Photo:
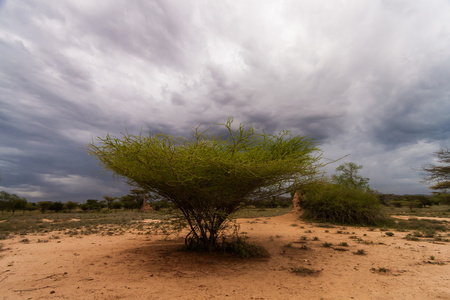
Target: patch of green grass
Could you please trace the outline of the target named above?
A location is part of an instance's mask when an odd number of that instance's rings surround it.
[[[322,246],[328,248],[332,246],[332,243],[330,243],[326,242],[322,244]]]

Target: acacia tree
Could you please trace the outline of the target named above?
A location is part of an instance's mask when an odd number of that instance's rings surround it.
[[[103,198],[106,202],[107,206],[108,209],[112,209],[112,207],[111,207],[113,202],[119,198],[117,197],[107,196],[103,196]]]
[[[126,178],[135,185],[145,190],[172,201],[181,212],[189,225],[190,232],[185,239],[187,244],[201,246],[205,249],[214,249],[219,235],[225,227],[228,216],[243,206],[248,200],[277,195],[290,191],[300,176],[315,173],[319,165],[320,155],[315,154],[319,150],[311,140],[301,136],[293,136],[283,131],[276,135],[255,132],[252,126],[240,125],[237,130],[232,130],[232,118],[225,124],[216,124],[202,131],[198,127],[193,129],[191,138],[175,137],[163,134],[151,134],[147,136],[126,134],[119,138],[108,135],[104,138],[98,138],[99,145],[91,144],[87,146],[88,153],[96,157],[106,169]],[[226,129],[226,134],[219,136],[216,129]]]
[[[363,190],[369,190],[369,178],[365,178],[359,175],[359,170],[363,168],[363,165],[358,165],[352,162],[348,162],[341,165],[336,168],[337,174],[332,176],[332,180],[338,184],[345,186],[348,188],[353,188]]]
[[[13,216],[16,210],[22,210],[24,214],[25,212],[27,202],[26,198],[20,197],[15,194],[9,194],[7,205],[7,207],[12,213]]]
[[[51,206],[54,203],[51,201],[41,201],[37,203],[38,206],[41,212],[41,213],[45,213]]]
[[[4,191],[0,191],[0,209],[2,212],[2,218],[4,215],[4,209],[5,211],[8,207],[8,202],[10,198],[10,194]]]
[[[437,159],[439,165],[429,164],[422,167],[422,169],[424,176],[424,181],[427,183],[434,183],[434,185],[430,186],[430,189],[437,190],[441,190],[445,191],[450,188],[450,148],[446,148],[438,151],[433,154]]]

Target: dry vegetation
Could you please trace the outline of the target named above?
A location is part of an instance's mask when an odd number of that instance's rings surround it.
[[[107,211],[99,213],[54,213],[42,214],[35,212],[15,216],[5,215],[0,224],[0,289],[3,299],[249,299],[450,299],[450,259],[448,206],[434,206],[426,209],[416,209],[412,220],[406,215],[407,210],[388,210],[389,214],[403,216],[388,227],[356,227],[304,222],[289,212],[289,208],[244,210],[235,215],[240,238],[253,244],[265,247],[270,257],[245,259],[217,254],[182,252],[185,232],[173,211],[142,213],[127,211]],[[432,216],[440,219],[419,219]]]

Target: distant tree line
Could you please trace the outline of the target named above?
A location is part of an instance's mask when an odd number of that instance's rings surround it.
[[[28,209],[30,208],[26,199],[27,198],[20,197],[15,194],[11,194],[4,191],[0,191],[0,209],[2,213],[2,217],[4,215],[4,211],[11,211],[13,215],[17,211],[23,210],[23,213]]]
[[[150,206],[152,210],[157,211],[166,208],[172,208],[173,204],[166,199],[155,198],[154,196],[143,190],[131,190],[130,194],[120,197],[104,196],[102,200],[92,199],[87,199],[84,203],[80,203],[72,201],[63,202],[59,201],[40,201],[36,203],[28,202],[26,198],[18,196],[4,191],[0,191],[0,210],[3,217],[5,211],[10,212],[14,215],[16,211],[22,211],[24,215],[26,211],[32,211],[39,210],[42,214],[50,211],[55,212],[71,212],[79,209],[84,212],[91,212],[100,211],[104,209],[113,210],[118,210],[122,209],[129,210],[141,210],[145,199]]]
[[[429,207],[433,205],[437,205],[441,204],[446,205],[450,205],[450,195],[448,194],[435,193],[431,195],[424,195],[420,194],[414,195],[406,195],[384,194],[377,194],[380,203],[386,206],[399,207],[409,207],[411,211],[415,208],[424,208]]]

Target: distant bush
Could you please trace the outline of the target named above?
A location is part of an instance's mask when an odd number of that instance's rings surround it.
[[[434,201],[436,203],[446,205],[450,205],[450,194],[448,193],[437,193],[432,196],[432,201]]]
[[[185,244],[182,249],[184,250],[198,252],[216,252],[225,255],[235,256],[241,258],[265,258],[270,257],[269,252],[263,247],[259,245],[252,244],[247,242],[246,239],[235,234],[231,238],[227,238],[224,236],[222,236],[222,240],[217,243],[213,249],[205,247],[205,246],[192,239]]]
[[[351,188],[342,185],[330,183],[324,183],[316,186],[315,190],[310,190],[304,196],[302,200],[302,207],[304,210],[303,217],[310,220],[322,222],[359,225],[375,225],[384,220],[385,218],[381,211],[381,205],[378,199],[374,196],[372,192],[359,189]]]
[[[62,202],[58,201],[59,202],[52,202],[50,206],[49,205],[48,210],[53,210],[55,212],[59,212],[63,210],[64,208],[64,204]]]
[[[158,211],[162,209],[173,208],[175,208],[174,204],[170,201],[166,199],[161,199],[161,200],[153,202],[150,204],[152,208],[156,211]]]
[[[414,208],[425,208],[428,206],[437,205],[441,202],[438,195],[431,196],[425,195],[405,195],[383,194],[378,194],[377,197],[382,204],[384,205],[398,207],[408,207],[412,210]]]
[[[102,207],[103,208],[107,206],[97,200],[93,199],[89,199],[84,203],[79,206],[84,212],[89,211],[101,211]]]
[[[276,208],[280,207],[284,208],[288,207],[292,204],[292,200],[290,198],[282,197],[272,197],[274,198],[263,200],[256,200],[250,201],[246,204],[255,206],[257,208]]]
[[[43,213],[45,213],[53,203],[52,201],[41,201],[37,203],[37,207],[38,206],[40,211]]]
[[[115,201],[111,203],[111,209],[117,210],[122,208],[123,207],[123,203],[120,201]]]
[[[65,209],[70,212],[78,207],[78,203],[77,202],[69,201],[64,204],[64,209]]]

